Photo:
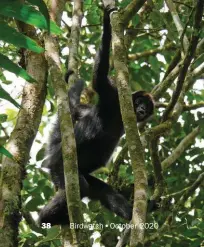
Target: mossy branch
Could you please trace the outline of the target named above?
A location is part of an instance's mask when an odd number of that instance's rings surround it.
[[[128,57],[129,60],[137,60],[141,58],[150,56],[154,55],[158,53],[162,53],[164,51],[171,50],[175,49],[175,45],[172,43],[170,43],[162,47],[160,47],[153,49],[138,53],[134,54],[129,54]]]
[[[122,25],[127,25],[128,23],[131,19],[140,9],[145,3],[148,0],[132,0],[122,12],[121,21],[124,24]]]
[[[50,74],[55,92],[56,97],[57,101],[58,113],[60,124],[60,128],[62,135],[62,149],[64,170],[65,180],[65,186],[68,209],[70,223],[75,223],[79,224],[83,222],[83,217],[81,208],[81,204],[79,184],[78,166],[77,162],[76,145],[71,114],[70,111],[67,91],[66,86],[61,68],[61,64],[59,54],[59,43],[57,38],[52,35],[46,35],[45,40],[46,56],[48,61]],[[72,229],[72,237],[67,240],[71,241],[74,246],[89,246],[89,240],[84,229]],[[62,10],[60,7],[57,12],[52,12],[51,16],[55,21],[60,20],[59,16],[63,13],[58,11]],[[67,2],[63,0],[55,0],[55,5],[60,5]],[[74,4],[75,5],[74,10],[80,3],[80,1],[76,0]]]
[[[78,60],[79,62],[78,55],[78,50],[80,35],[81,21],[83,16],[82,7],[82,1],[80,0],[75,0],[74,3],[73,13],[72,18],[72,23],[70,39],[69,54],[69,56],[68,69],[74,71],[74,74],[71,75],[69,79],[69,86],[71,86],[76,81],[78,73]]]
[[[166,169],[174,163],[181,155],[187,148],[189,145],[193,143],[196,137],[199,133],[199,127],[197,127],[182,140],[179,144],[173,151],[171,155],[164,160],[163,159],[161,166],[162,164],[162,169],[164,170]]]
[[[116,73],[116,79],[119,96],[122,117],[126,134],[126,137],[135,179],[134,196],[133,216],[132,220],[133,224],[138,225],[138,226],[146,221],[147,195],[147,177],[144,158],[143,149],[141,144],[137,126],[136,118],[134,113],[131,95],[130,90],[128,84],[129,79],[129,75],[128,70],[126,64],[126,52],[124,44],[124,27],[121,16],[118,12],[114,11],[111,15],[112,37],[112,45],[113,51],[114,65]],[[144,242],[144,229],[139,228],[131,230],[130,246],[136,246]]]
[[[32,144],[38,130],[41,119],[46,93],[47,71],[47,63],[43,54],[37,54],[33,52],[24,50],[24,55],[26,59],[26,71],[35,79],[37,83],[29,84],[31,83],[26,83],[23,90],[21,108],[17,116],[17,121],[8,141],[7,148],[14,158],[13,160],[6,157],[3,160],[0,181],[0,237],[1,241],[0,246],[9,247],[14,247],[18,246],[18,230],[19,222],[21,218],[20,214],[21,206],[21,195],[22,181],[25,175],[25,166],[29,159],[29,155]],[[20,31],[24,33],[29,37],[40,43],[40,42],[36,35],[36,29],[23,23],[19,23]]]

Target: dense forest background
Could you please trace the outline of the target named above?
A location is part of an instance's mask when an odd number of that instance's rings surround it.
[[[140,134],[145,156],[145,165],[148,177],[148,199],[155,199],[159,204],[159,208],[147,213],[147,224],[145,228],[145,246],[159,247],[182,246],[196,247],[203,246],[204,230],[204,200],[204,173],[203,169],[204,161],[204,43],[204,21],[202,12],[202,21],[198,24],[195,15],[198,11],[195,4],[200,1],[185,0],[181,1],[167,0],[151,1],[143,1],[143,6],[133,16],[126,25],[124,38],[129,74],[129,85],[132,91],[143,90],[152,93],[155,101],[155,113],[147,122],[139,125]],[[62,75],[66,72],[70,49],[73,6],[73,1],[55,1],[61,3],[62,13],[58,25],[50,21],[45,6],[41,1],[0,1],[0,8],[0,164],[1,179],[0,206],[0,235],[4,240],[0,246],[33,246],[52,247],[62,246],[59,226],[55,226],[50,229],[41,229],[36,223],[39,211],[54,194],[54,187],[50,180],[50,175],[43,166],[47,141],[56,118],[57,106],[52,80],[44,54],[44,38],[48,30],[58,38]],[[83,17],[81,25],[77,59],[80,77],[86,81],[87,86],[81,98],[81,102],[95,104],[98,98],[91,89],[90,84],[92,77],[94,58],[100,43],[103,9],[100,1],[86,0],[83,3]],[[104,180],[126,196],[133,204],[134,177],[125,136],[124,135],[107,166],[95,172],[94,176]],[[126,221],[108,211],[98,203],[84,199],[82,205],[82,210],[85,222],[108,225],[102,229],[90,229],[93,246],[116,246],[123,227],[111,230],[110,223],[120,224]],[[123,0],[117,2],[117,7],[123,11],[138,1]],[[16,229],[15,220],[16,211],[20,211],[22,219]],[[110,59],[111,66],[110,76],[115,77],[113,55]],[[193,51],[193,37],[198,37],[195,50]],[[17,228],[19,229],[18,244],[16,244]],[[173,106],[171,113],[167,112],[169,105]],[[30,24],[29,28],[22,25],[25,23]],[[16,201],[11,198],[22,198]]]

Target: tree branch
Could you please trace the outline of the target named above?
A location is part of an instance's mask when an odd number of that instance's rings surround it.
[[[116,246],[117,247],[122,247],[126,246],[127,241],[128,242],[130,235],[130,230],[131,232],[130,228],[126,228],[128,229],[124,229],[126,230],[122,233],[120,238]],[[131,222],[130,223],[131,225]]]
[[[166,91],[171,85],[174,81],[178,75],[178,73],[179,73],[182,62],[179,62],[174,69],[173,68],[166,78],[163,81],[156,85],[153,89],[151,93],[154,99],[154,100],[158,100]]]
[[[122,13],[121,20],[124,26],[126,26],[131,19],[140,9],[145,3],[148,0],[132,0],[123,11]]]
[[[183,107],[183,111],[189,111],[197,109],[204,107],[204,101],[202,101],[195,104],[185,105]],[[156,108],[166,108],[168,105],[168,103],[164,103],[158,102],[155,104]]]
[[[116,187],[116,184],[118,180],[118,175],[121,163],[124,161],[124,157],[127,155],[128,149],[127,143],[125,143],[121,151],[118,155],[114,163],[114,165],[110,174],[109,173],[108,183],[113,186]]]
[[[59,43],[56,37],[52,35],[46,35],[45,38],[46,55],[50,69],[50,74],[54,88],[57,100],[58,114],[60,122],[60,128],[62,135],[62,146],[63,162],[65,178],[65,186],[67,202],[69,217],[70,222],[79,224],[83,222],[83,217],[81,209],[81,203],[79,185],[78,167],[77,162],[76,145],[74,133],[72,120],[70,110],[68,102],[68,97],[65,83],[63,74],[61,68],[61,64],[59,54]],[[72,231],[72,239],[69,239],[73,245],[80,246],[89,246],[89,240],[86,234],[85,229],[77,229],[73,228]],[[55,21],[60,20],[61,13],[55,11],[51,16]],[[75,0],[74,5],[74,14],[79,12],[75,9],[81,6],[81,0]],[[60,1],[66,2],[65,0],[53,0],[57,6]]]
[[[187,188],[182,195],[179,200],[174,206],[171,213],[168,215],[165,221],[158,231],[152,235],[145,239],[145,246],[149,246],[149,244],[156,240],[161,238],[163,235],[162,233],[166,231],[170,226],[172,222],[173,218],[173,215],[176,211],[177,213],[179,209],[182,208],[185,202],[193,193],[196,189],[200,186],[204,179],[204,173],[201,173],[199,176],[192,185]]]
[[[79,39],[80,35],[81,21],[83,16],[82,7],[82,1],[80,0],[75,0],[74,2],[74,6],[72,19],[72,23],[70,39],[70,44],[69,48],[70,52],[69,53],[69,57],[68,70],[71,70],[75,72],[75,73],[70,76],[69,81],[69,86],[71,86],[76,81],[78,73],[78,60],[79,62],[78,55],[78,51]]]
[[[197,127],[182,140],[179,144],[173,151],[171,155],[167,157],[163,162],[162,160],[162,169],[164,170],[166,169],[174,163],[181,155],[186,149],[187,147],[193,143],[196,137],[199,133],[200,130],[199,127]]]
[[[176,8],[174,4],[171,0],[165,0],[166,3],[169,9],[171,14],[176,27],[179,34],[180,39],[181,37],[182,36],[184,31],[183,26],[181,22],[180,18],[176,10]],[[183,43],[183,47],[186,54],[187,51],[189,46],[189,42],[187,36],[184,34]]]
[[[146,147],[148,143],[154,139],[155,138],[159,136],[160,136],[168,131],[172,126],[172,121],[170,120],[168,120],[156,126],[148,129],[143,133],[142,132],[141,139],[141,140],[143,147]]]
[[[2,170],[0,180],[0,239],[5,247],[14,247],[18,246],[18,230],[19,222],[21,218],[20,214],[21,206],[21,195],[22,181],[25,175],[25,166],[29,159],[29,155],[32,144],[37,132],[41,119],[46,94],[47,72],[47,65],[44,54],[39,54],[29,51],[24,51],[26,59],[26,67],[27,73],[31,75],[35,79],[37,83],[29,84],[31,83],[26,83],[23,90],[21,108],[17,116],[17,121],[7,144],[7,148],[14,158],[13,160],[6,157],[3,158]],[[26,34],[26,35],[40,43],[40,42],[36,37],[36,29],[23,23],[19,23],[20,31]]]
[[[158,144],[159,138],[157,137],[150,142],[150,153],[153,167],[154,171],[155,183],[156,183],[153,195],[151,198],[152,200],[156,200],[159,199],[164,192],[165,191],[164,187],[165,185],[162,168],[159,156],[158,149]]]
[[[158,53],[160,53],[164,51],[171,50],[175,48],[175,45],[172,43],[170,43],[162,47],[157,47],[159,48],[149,50],[142,52],[134,54],[129,54],[128,57],[129,60],[137,60],[141,58],[157,54]]]
[[[201,25],[203,10],[203,6],[204,4],[202,0],[198,0],[197,2],[196,11],[194,19],[194,25],[193,30],[194,30],[192,35],[190,44],[187,52],[185,57],[179,74],[177,83],[176,88],[172,96],[172,98],[166,110],[163,115],[163,121],[165,121],[166,120],[176,104],[177,101],[181,92],[186,75],[188,71],[188,67],[189,67],[192,60],[194,56],[198,42],[199,38],[199,34],[201,29]]]
[[[116,80],[117,84],[120,103],[122,117],[124,124],[126,135],[127,142],[135,178],[134,197],[133,216],[132,221],[134,225],[138,226],[142,223],[145,223],[146,218],[147,198],[147,176],[145,166],[144,156],[143,152],[143,148],[141,144],[136,122],[136,118],[134,113],[130,90],[128,84],[129,79],[129,75],[125,60],[126,56],[125,48],[124,43],[124,26],[121,20],[119,13],[115,11],[111,15],[112,37],[112,45],[113,51],[114,65],[116,73]],[[144,229],[139,228],[132,229],[131,233],[130,246],[137,246],[144,242]]]

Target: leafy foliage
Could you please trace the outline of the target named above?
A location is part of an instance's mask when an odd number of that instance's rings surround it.
[[[145,11],[138,14],[131,20],[125,33],[125,43],[128,48],[128,63],[130,78],[130,85],[133,91],[142,89],[150,92],[162,79],[177,50],[181,49],[179,36],[170,12],[165,8],[163,0],[154,1],[154,6],[148,6]],[[155,211],[148,213],[147,221],[148,225],[158,223],[159,230],[187,187],[188,189],[203,171],[204,159],[203,151],[204,122],[203,107],[198,109],[182,111],[178,120],[174,122],[171,129],[160,138],[159,149],[159,157],[162,162],[173,152],[182,140],[198,126],[200,130],[197,136],[168,169],[163,171],[167,191],[163,195],[168,199],[165,205]],[[48,135],[50,131],[56,110],[52,87],[49,82],[47,98],[39,131],[31,152],[31,162],[26,166],[27,175],[23,182],[22,198],[23,206],[23,220],[20,227],[20,246],[61,246],[58,226],[46,230],[32,224],[27,216],[29,212],[36,221],[36,213],[54,194],[53,186],[49,181],[49,175],[42,166],[45,155],[45,149]],[[26,72],[11,61],[16,61],[17,53],[16,46],[41,52],[39,45],[29,41],[28,37],[17,32],[12,21],[8,17],[13,17],[42,29],[49,30],[49,18],[45,7],[41,1],[30,0],[21,5],[23,16],[18,11],[19,2],[14,1],[16,11],[15,15],[11,16],[12,0],[8,6],[8,1],[1,1],[0,6],[4,6],[4,12],[0,7],[0,15],[5,17],[0,24],[0,28],[7,25],[7,30],[14,29],[18,34],[14,40],[10,31],[8,36],[2,36],[2,40],[9,42],[0,46],[0,66],[4,69],[11,71],[29,81],[33,80]],[[203,183],[194,191],[173,216],[170,228],[161,234],[159,239],[152,241],[151,246],[156,247],[184,246],[189,247],[200,247],[203,240],[204,232],[203,216],[204,208],[203,200],[204,196]],[[84,5],[84,21],[81,29],[80,44],[79,48],[80,76],[86,80],[87,84],[92,80],[92,68],[95,54],[100,42],[102,19],[101,7],[97,1],[85,0]],[[133,185],[134,179],[128,153],[122,154],[125,142],[124,138],[114,154],[114,159],[108,164],[107,168],[97,171],[94,175],[103,180],[109,182],[132,201],[133,197]],[[112,229],[110,223],[120,224],[126,222],[105,209],[97,202],[85,200],[83,206],[83,210],[86,222],[101,224],[108,227],[90,230],[94,235],[94,243],[99,242],[111,247],[115,246],[121,233],[121,228]],[[191,0],[174,2],[184,27],[187,22],[186,33],[189,40],[191,35],[193,22],[192,18],[188,20],[195,2]],[[71,25],[69,22],[72,15],[72,3],[66,2],[67,26],[62,24],[61,29],[65,35],[59,39],[61,50],[61,58],[65,70],[67,40],[65,34],[69,39]],[[192,105],[203,101],[204,91],[204,83],[200,76],[192,89],[186,93],[185,104]],[[8,105],[3,118],[8,115],[6,121],[0,123],[3,127],[1,133],[6,142],[11,130],[15,124],[15,120],[17,116],[17,110]],[[148,194],[150,199],[154,191],[155,185],[151,156],[148,146],[145,150],[145,158],[149,179]],[[144,127],[143,131],[147,129],[159,125],[164,108],[158,108],[150,122]],[[172,94],[175,89],[175,83],[172,83],[166,92],[160,97],[159,102],[169,103]],[[201,49],[200,54],[196,54],[193,62],[196,69],[203,63],[203,49]],[[0,89],[0,97],[15,103],[6,91]],[[146,227],[147,238],[157,232],[156,228]],[[5,84],[5,90],[14,84],[6,80],[3,73],[0,78]],[[126,0],[119,2],[119,7],[124,8],[132,1]],[[50,23],[50,31],[59,34],[59,30],[54,24]],[[145,54],[145,52],[160,48],[164,48],[153,54]],[[172,49],[165,49],[165,46],[173,41]],[[130,56],[136,54],[139,58],[131,60]],[[111,76],[114,76],[113,64],[111,64]],[[29,3],[37,5],[40,11],[33,7]],[[116,164],[119,171],[113,174]],[[118,166],[117,162],[117,157],[121,157]],[[0,151],[6,155],[6,150],[2,151],[1,146]],[[5,24],[5,20],[9,20],[9,25]],[[200,37],[204,37],[203,29]]]

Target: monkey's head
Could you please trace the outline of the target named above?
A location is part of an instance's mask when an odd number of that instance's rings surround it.
[[[132,97],[134,108],[135,113],[136,113],[138,123],[143,121],[153,114],[154,110],[154,102],[152,96],[144,91],[138,91],[134,93],[133,92]]]

